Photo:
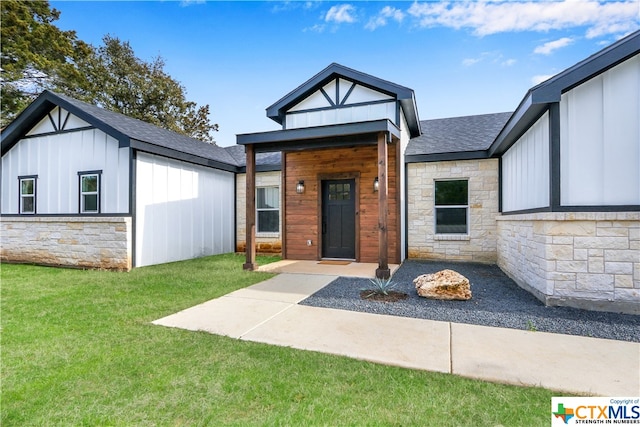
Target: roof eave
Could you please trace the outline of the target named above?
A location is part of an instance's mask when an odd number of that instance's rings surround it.
[[[85,112],[52,92],[45,90],[8,125],[2,132],[1,150],[3,155],[14,145],[34,126],[50,111],[57,106],[63,108],[84,121],[108,134],[118,140],[120,147],[124,147],[129,146],[130,140],[129,136],[124,134],[103,122],[92,115]]]
[[[308,142],[312,145],[321,140],[330,141],[336,141],[340,138],[346,138],[345,142],[351,137],[362,135],[372,135],[381,132],[389,133],[393,138],[400,139],[400,129],[391,121],[387,119],[381,119],[372,121],[321,126],[305,128],[301,128],[237,135],[237,145],[243,145],[254,144],[258,152],[278,151],[285,150],[291,145],[292,146],[297,142]]]
[[[419,121],[417,118],[417,111],[414,93],[412,89],[372,76],[336,63],[332,63],[327,67],[277,101],[266,109],[267,116],[281,125],[285,120],[286,110],[294,105],[300,99],[310,95],[313,91],[339,76],[358,82],[364,86],[375,90],[382,91],[393,96],[404,105],[402,107],[410,110],[409,104],[411,104],[418,126],[419,133]]]
[[[563,93],[577,86],[640,53],[640,31],[637,31],[602,50],[544,82],[530,89],[494,141],[488,151],[490,156],[499,155],[503,153],[548,109],[550,104],[560,102]]]

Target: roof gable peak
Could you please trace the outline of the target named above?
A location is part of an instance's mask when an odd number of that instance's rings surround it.
[[[404,111],[412,136],[419,134],[419,121],[414,93],[412,89],[391,82],[356,70],[334,62],[270,106],[266,110],[268,117],[280,124],[284,123],[287,112],[292,108],[302,102],[315,92],[320,92],[328,83],[340,79],[350,82],[381,94],[399,102]],[[342,96],[335,96],[335,100],[328,93],[329,102],[336,105],[346,97],[346,91],[342,91]]]

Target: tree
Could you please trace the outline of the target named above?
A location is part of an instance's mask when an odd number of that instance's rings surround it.
[[[196,103],[186,100],[185,88],[164,71],[165,62],[161,57],[156,57],[150,63],[137,58],[129,43],[108,35],[103,38],[103,45],[96,49],[93,54],[78,61],[77,66],[82,77],[73,84],[59,88],[62,92],[79,99],[192,137],[206,142],[216,144],[211,133],[218,130],[218,125],[210,122],[208,105],[198,107]]]
[[[47,1],[32,1],[0,0],[1,22],[0,35],[1,39],[0,68],[1,83],[0,88],[1,107],[0,126],[4,127],[43,90],[53,88],[65,81],[72,81],[79,78],[79,72],[75,65],[77,60],[91,53],[91,46],[77,39],[75,31],[62,31],[52,23],[60,17],[60,12],[55,9],[51,9]]]
[[[209,143],[216,144],[211,134],[219,128],[209,120],[209,105],[199,106],[195,103],[187,100],[185,88],[164,71],[165,62],[160,56],[148,63],[136,57],[130,44],[108,35],[103,38],[103,45],[97,48],[78,40],[74,31],[61,31],[52,23],[60,17],[60,12],[50,8],[48,1],[0,0],[2,7],[2,127],[6,124],[44,89],[51,89],[73,97],[192,137]]]

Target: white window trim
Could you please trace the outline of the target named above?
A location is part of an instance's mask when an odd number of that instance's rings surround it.
[[[37,211],[37,204],[36,206],[37,198],[37,175],[32,175],[28,176],[19,176],[18,178],[19,184],[19,205],[18,203],[19,214],[24,215],[35,215]],[[23,195],[22,192],[22,183],[25,181],[33,181],[33,194]],[[33,211],[24,211],[23,206],[24,206],[23,199],[26,198],[33,198]]]
[[[281,222],[281,211],[280,207],[282,204],[280,186],[276,185],[264,185],[262,186],[257,186],[256,189],[256,237],[271,238],[277,238],[280,236]],[[278,200],[279,208],[259,208],[257,203],[258,195],[258,190],[265,188],[274,188],[278,189]],[[270,231],[259,231],[259,211],[278,211],[278,232]]]
[[[469,240],[470,232],[470,223],[469,190],[469,178],[461,177],[457,178],[434,179],[433,190],[433,201],[434,205],[433,216],[433,228],[434,240]],[[445,181],[467,181],[467,205],[436,205],[436,183]],[[437,208],[466,208],[466,233],[437,233]]]
[[[88,171],[78,172],[79,180],[79,214],[97,214],[101,213],[101,177],[102,171],[101,170],[97,171]],[[85,192],[82,191],[82,179],[85,177],[90,177],[95,175],[97,178],[97,191]],[[84,195],[97,195],[97,210],[86,211],[84,204]]]

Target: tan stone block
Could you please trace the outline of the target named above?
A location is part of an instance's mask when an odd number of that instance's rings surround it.
[[[604,249],[604,257],[605,261],[614,262],[640,262],[640,252],[634,250],[626,249],[620,250],[608,249]]]
[[[576,277],[576,273],[568,273],[554,272],[551,272],[547,273],[546,278],[549,280],[557,281],[561,281],[570,283],[575,284]],[[574,287],[576,286],[571,286]]]
[[[575,292],[575,279],[566,281],[560,280],[558,280],[554,281],[554,294],[555,292],[556,291],[571,291]]]
[[[605,262],[605,273],[615,274],[630,275],[633,273],[633,264],[629,262]]]
[[[629,245],[628,238],[624,237],[579,237],[574,237],[574,245],[576,249],[588,249],[592,248],[609,249],[628,249]]]
[[[597,227],[596,234],[598,236],[621,236],[628,237],[629,235],[629,229],[627,228],[609,228]]]
[[[604,273],[604,259],[601,257],[589,257],[588,260],[588,272],[591,273]]]
[[[633,288],[633,280],[631,275],[625,275],[615,275],[615,287],[618,288]]]
[[[568,245],[572,245],[573,243],[573,236],[552,236],[552,244]]]
[[[632,288],[619,288],[615,290],[615,301],[629,301],[638,303],[640,306],[640,289]]]
[[[613,290],[614,286],[614,275],[610,274],[601,274],[581,273],[576,274],[576,289],[579,290],[598,291],[596,290],[608,291]]]
[[[548,249],[547,255],[548,259],[553,260],[574,260],[574,251],[572,245],[551,245]]]
[[[587,260],[588,258],[588,250],[586,249],[575,249],[574,252],[574,260]]]
[[[588,270],[588,265],[587,261],[556,261],[556,268],[558,272],[586,273]]]
[[[604,255],[604,250],[602,249],[588,249],[588,255],[591,256],[596,256],[603,257]]]
[[[594,222],[590,221],[536,221],[533,227],[536,234],[559,236],[595,236],[596,232],[596,227]]]

